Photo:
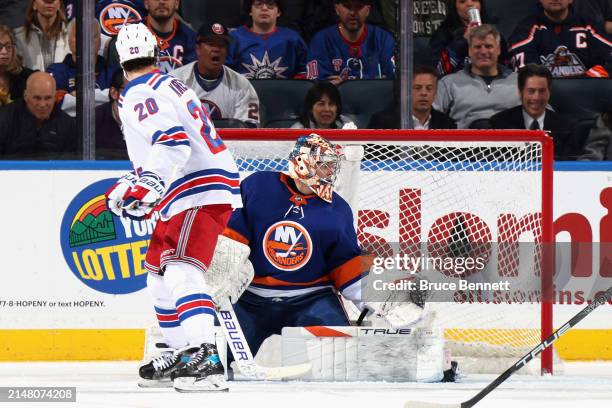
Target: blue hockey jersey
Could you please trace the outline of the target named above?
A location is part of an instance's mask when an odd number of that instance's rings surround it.
[[[356,42],[351,42],[342,36],[338,25],[328,27],[320,31],[313,37],[309,46],[309,53],[307,69],[307,79],[325,79],[330,76],[340,76],[343,80],[350,79],[362,79],[393,78],[395,74],[394,51],[394,40],[390,33],[378,27],[366,24],[361,36]]]
[[[263,35],[252,32],[248,27],[242,26],[230,33],[234,40],[229,49],[226,61],[226,65],[250,79],[306,78],[306,69],[307,46],[297,32],[284,27],[278,27],[272,33]]]
[[[228,237],[249,245],[251,250],[250,259],[255,269],[255,276],[248,290],[260,296],[295,296],[319,290],[324,287],[334,287],[341,291],[356,283],[367,270],[357,242],[351,209],[344,199],[334,192],[332,204],[325,202],[315,195],[304,195],[294,190],[286,174],[276,172],[262,171],[253,174],[244,179],[241,185],[243,208],[235,210],[224,233]]]
[[[175,18],[172,32],[168,33],[158,33],[147,20],[147,25],[150,31],[155,35],[158,40],[160,53],[159,64],[159,69],[166,74],[173,70],[181,67],[197,59],[195,48],[197,35],[190,27]]]

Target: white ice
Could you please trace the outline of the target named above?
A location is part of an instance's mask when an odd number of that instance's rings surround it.
[[[77,403],[1,403],[2,408],[12,406],[20,408],[49,406],[54,408],[97,407],[226,408],[315,408],[339,407],[354,408],[403,408],[405,400],[419,400],[431,402],[456,403],[469,399],[488,384],[496,376],[490,375],[467,376],[461,383],[445,384],[381,383],[361,382],[357,383],[255,382],[231,382],[229,393],[186,394],[178,393],[171,389],[143,389],[136,387],[137,362],[63,362],[59,363],[0,363],[0,386],[68,386],[77,388]],[[593,362],[589,363],[564,363],[564,375],[548,377],[518,375],[513,377],[479,403],[476,407],[510,408],[612,408],[612,363]]]

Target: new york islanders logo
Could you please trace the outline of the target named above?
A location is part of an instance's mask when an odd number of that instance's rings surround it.
[[[124,24],[134,24],[142,21],[142,17],[136,9],[126,4],[116,3],[112,3],[101,9],[99,16],[99,20],[103,33],[109,36],[116,36]]]
[[[269,227],[264,236],[263,241],[263,247],[266,258],[270,263],[280,270],[291,271],[297,270],[304,266],[309,260],[312,254],[312,240],[307,230],[301,225],[295,222],[289,221],[280,221]]]

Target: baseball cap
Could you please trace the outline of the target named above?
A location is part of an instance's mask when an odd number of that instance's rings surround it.
[[[221,38],[225,40],[228,45],[232,41],[232,37],[228,33],[227,27],[221,23],[217,22],[205,22],[200,28],[197,33],[198,41],[203,41],[207,39],[216,38]]]

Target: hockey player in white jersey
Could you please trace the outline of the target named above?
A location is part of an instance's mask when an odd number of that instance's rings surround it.
[[[244,76],[224,65],[231,39],[222,23],[203,23],[198,32],[196,50],[198,60],[171,72],[172,75],[181,80],[196,92],[203,105],[207,107],[212,120],[232,118],[239,120],[248,127],[258,127],[260,123],[260,108],[259,99],[253,86]]]
[[[114,214],[137,219],[145,218],[158,210],[160,217],[152,236],[145,260],[145,267],[148,272],[147,283],[164,339],[171,349],[140,368],[141,385],[171,384],[179,391],[210,391],[227,390],[214,338],[214,303],[211,297],[213,288],[207,283],[206,274],[219,235],[225,227],[233,208],[241,207],[238,170],[231,155],[220,138],[195,93],[179,80],[156,69],[157,41],[144,24],[134,24],[123,27],[118,34],[116,46],[121,64],[128,82],[118,101],[119,111],[129,156],[135,171],[123,177],[107,193],[107,205]]]

